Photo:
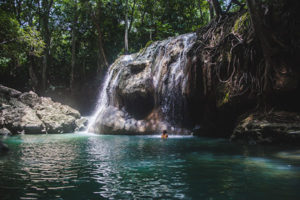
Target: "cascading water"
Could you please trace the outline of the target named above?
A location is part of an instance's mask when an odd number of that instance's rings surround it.
[[[122,56],[111,65],[103,83],[102,91],[101,91],[96,111],[89,123],[88,128],[88,132],[109,133],[152,133],[165,128],[174,130],[174,127],[181,127],[180,123],[183,119],[183,115],[185,107],[185,92],[188,80],[187,67],[188,59],[188,53],[196,40],[196,33],[190,33],[158,42],[155,42],[148,47],[136,54],[128,56]]]
[[[160,60],[163,62],[167,62],[167,65],[160,62],[154,68],[154,75],[156,83],[156,91],[158,91],[160,99],[159,100],[161,107],[162,111],[165,115],[167,120],[175,123],[182,120],[184,109],[183,111],[184,106],[182,105],[184,102],[184,92],[186,84],[188,77],[184,72],[187,65],[187,54],[191,47],[194,43],[196,39],[196,34],[186,34],[171,40],[166,44],[166,50],[164,53],[163,59]],[[162,73],[164,67],[168,68],[167,69],[165,74]],[[157,81],[157,77],[162,77],[159,79]],[[167,80],[166,84],[163,83]]]
[[[95,123],[97,117],[101,117],[101,115],[106,107],[109,105],[109,94],[113,94],[113,90],[116,86],[118,77],[121,71],[122,70],[117,71],[122,65],[120,64],[115,66],[113,65],[110,67],[108,72],[105,77],[104,80],[101,92],[100,92],[96,107],[96,111],[92,116],[88,123],[87,130],[89,132],[93,132],[92,127]],[[133,57],[132,55],[127,55],[118,59],[118,62],[115,63],[126,63],[131,61]],[[108,87],[110,83],[111,85],[112,86]],[[117,73],[117,75],[114,74]]]

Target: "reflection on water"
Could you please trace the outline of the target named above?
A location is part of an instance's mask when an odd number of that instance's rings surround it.
[[[233,199],[298,199],[300,193],[298,189],[300,185],[300,167],[299,150],[284,151],[278,147],[244,146],[231,144],[224,140],[189,137],[171,137],[166,140],[162,140],[159,135],[153,136],[109,136],[79,133],[79,134],[18,136],[4,139],[5,143],[9,145],[11,151],[7,154],[0,155],[0,199],[119,199]]]
[[[130,137],[110,137],[110,139],[98,141],[91,138],[88,142],[89,161],[91,161],[91,178],[95,180],[99,185],[99,192],[94,192],[105,198],[113,198],[117,199],[122,198],[150,198],[171,197],[176,194],[179,198],[185,195],[180,192],[186,189],[184,182],[181,180],[185,173],[180,171],[181,166],[178,161],[161,159],[151,154],[160,151],[149,145],[145,139],[153,139],[157,140],[157,137],[142,137],[138,136],[133,142]],[[174,174],[170,175],[166,168],[172,167],[180,169]],[[159,139],[157,142],[161,142]]]
[[[293,151],[283,151],[276,154],[278,156],[276,157],[287,159],[296,160],[300,160],[300,150],[295,150]]]

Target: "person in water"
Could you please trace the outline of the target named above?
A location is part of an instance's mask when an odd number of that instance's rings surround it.
[[[161,137],[162,138],[166,139],[167,137],[168,139],[168,135],[166,130],[163,130]]]

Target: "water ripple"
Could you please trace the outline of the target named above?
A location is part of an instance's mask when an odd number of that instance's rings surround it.
[[[66,135],[24,136],[13,137],[4,141],[10,146],[11,150],[7,155],[0,157],[0,199],[119,199],[266,199],[266,194],[273,199],[296,199],[300,194],[297,188],[300,184],[300,162],[297,156],[293,159],[298,151],[293,151],[291,157],[282,151],[263,150],[258,147],[238,147],[220,140],[201,139],[186,137],[164,140],[151,136],[103,136],[70,134]]]

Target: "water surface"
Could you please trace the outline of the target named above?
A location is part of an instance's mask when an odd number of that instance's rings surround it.
[[[162,139],[158,136],[112,136],[77,133],[75,134],[41,135],[26,135],[10,137],[1,139],[11,148],[10,152],[0,155],[0,199],[136,199],[206,199],[210,200],[219,199],[300,199],[300,151],[296,148],[277,147],[247,146],[230,143],[226,140],[191,137],[171,137],[166,140]]]

